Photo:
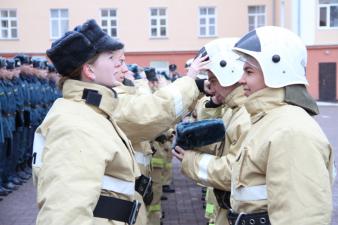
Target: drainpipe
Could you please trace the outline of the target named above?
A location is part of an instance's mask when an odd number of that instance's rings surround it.
[[[275,6],[276,4],[276,0],[272,0],[272,25],[275,26],[276,26],[276,10]]]
[[[281,27],[285,27],[285,0],[281,0],[280,3],[280,25]]]
[[[301,36],[301,0],[298,0],[298,4],[297,9],[298,10],[297,17],[297,25],[298,29],[297,31],[299,36]]]

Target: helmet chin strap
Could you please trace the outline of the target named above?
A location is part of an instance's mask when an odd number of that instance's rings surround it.
[[[302,108],[307,111],[307,113],[311,115],[312,116],[318,115],[319,114],[319,110],[315,100],[311,97],[307,91],[306,86],[302,84],[296,84],[292,85],[289,85],[285,87],[285,96],[284,101],[289,104],[298,106]]]

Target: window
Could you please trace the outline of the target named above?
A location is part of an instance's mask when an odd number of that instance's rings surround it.
[[[214,7],[202,7],[200,8],[199,9],[199,36],[204,37],[213,37],[217,35],[216,26],[216,11]]]
[[[249,27],[249,31],[251,31],[259,27],[267,25],[266,24],[266,19],[265,6],[263,5],[260,5],[256,6],[248,6],[248,16],[249,22],[248,20]]]
[[[166,9],[164,8],[151,8],[150,11],[150,37],[154,38],[167,37],[167,24]]]
[[[14,39],[18,38],[17,21],[17,17],[16,10],[12,9],[1,9],[0,12],[0,39]]]
[[[69,20],[68,15],[68,9],[51,9],[50,11],[51,15],[50,19],[51,27],[51,39],[57,39],[63,36],[68,30],[68,24]]]
[[[319,27],[322,28],[338,28],[338,0],[319,0]]]
[[[116,13],[117,15],[117,10],[115,9],[101,9],[101,24],[102,30],[106,32],[108,34],[113,37],[117,37],[117,18]]]
[[[169,72],[169,68],[168,70],[169,64],[169,62],[167,61],[151,61],[150,63],[150,67],[151,67],[155,68],[158,73],[165,72],[168,76]]]

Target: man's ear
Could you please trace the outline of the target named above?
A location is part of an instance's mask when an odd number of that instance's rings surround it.
[[[84,76],[88,79],[92,81],[96,80],[95,79],[95,75],[94,72],[92,68],[89,64],[84,64],[82,70]]]

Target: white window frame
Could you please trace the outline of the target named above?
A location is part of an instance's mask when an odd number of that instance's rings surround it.
[[[69,10],[65,8],[51,8],[50,11],[50,38],[53,40],[55,40],[63,36],[64,34],[65,33],[61,33],[61,21],[67,21],[67,31],[69,28]],[[57,36],[53,36],[53,27],[52,23],[53,21],[57,21],[58,27],[58,34]],[[66,10],[67,12],[67,17],[62,17],[61,14],[61,10]],[[52,12],[53,10],[57,10],[58,14],[58,17],[52,17]]]
[[[118,27],[117,13],[117,9],[115,8],[104,8],[100,9],[100,25],[103,30],[107,32],[106,33],[112,37],[116,38],[118,35],[117,27]],[[103,10],[107,10],[108,15],[106,16],[102,16],[102,12]],[[110,11],[113,11],[111,10],[115,11],[115,16],[110,16]],[[113,36],[111,30],[114,29],[116,30],[116,34],[117,35]],[[107,26],[103,26],[102,23],[105,19],[107,22]],[[115,20],[116,25],[112,25],[111,22],[113,20]]]
[[[17,10],[15,9],[0,9],[0,39],[3,40],[14,40],[18,39],[18,27]],[[3,28],[1,24],[3,20],[6,20],[8,24],[8,26],[7,28]],[[7,30],[7,37],[4,37],[2,36],[2,32],[3,30]],[[12,33],[12,29],[16,29],[16,37],[13,37]],[[5,12],[3,11],[7,11],[7,17],[2,17],[2,12]],[[15,12],[15,17],[10,17],[10,12],[14,12],[13,11]],[[12,26],[11,22],[14,21],[16,22],[16,26]]]
[[[267,12],[266,7],[267,9],[266,5],[249,5],[248,8],[248,31],[252,31],[250,29],[250,17],[254,17],[254,28],[252,30],[256,29],[257,28],[262,26],[266,26],[267,24],[267,19],[266,10]],[[264,13],[250,13],[249,10],[250,7],[264,7]],[[264,16],[264,24],[260,25],[258,25],[258,17],[260,16]]]
[[[168,36],[168,25],[167,12],[167,8],[165,7],[153,7],[149,9],[149,18],[150,18],[149,22],[150,28],[149,33],[149,37],[152,39],[160,39],[167,38]],[[165,27],[166,34],[165,36],[161,36],[161,28]],[[152,28],[156,28],[157,29],[156,36],[153,36],[152,33]],[[151,13],[153,9],[157,10],[157,14],[156,16],[152,16]],[[165,12],[165,15],[159,15],[159,12],[162,8]],[[156,21],[156,25],[152,25],[151,23],[154,18]],[[164,19],[165,21],[165,25],[161,25],[160,22]]]
[[[331,27],[330,24],[330,7],[333,6],[337,6],[338,8],[338,3],[334,3],[320,4],[319,2],[318,7],[318,17],[317,21],[318,29],[327,30],[325,29],[331,30],[338,29],[338,26],[334,27]],[[326,8],[326,19],[327,25],[325,26],[320,26],[320,9],[322,8]]]
[[[198,37],[202,38],[209,37],[216,37],[218,36],[217,21],[217,12],[216,7],[212,6],[202,6],[198,8]],[[213,18],[215,22],[214,25],[214,27],[215,33],[211,35],[210,32],[210,28],[209,19],[210,19]],[[214,13],[213,15],[209,15],[207,10],[211,8],[214,9]],[[201,32],[201,26],[205,27],[206,31],[205,35],[202,35]],[[201,9],[206,9],[207,14],[205,15],[201,15]],[[202,26],[200,20],[204,18],[205,20],[205,24],[203,25]]]

